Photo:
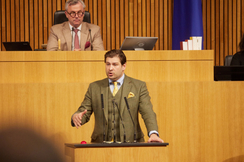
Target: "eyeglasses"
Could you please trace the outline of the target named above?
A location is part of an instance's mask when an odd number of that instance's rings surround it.
[[[85,13],[86,12],[82,12],[81,10],[77,12],[75,12],[73,11],[69,13],[70,12],[66,12],[73,18],[75,18],[76,14],[78,17],[82,17]]]

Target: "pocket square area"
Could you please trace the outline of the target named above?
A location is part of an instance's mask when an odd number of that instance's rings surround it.
[[[85,49],[89,47],[90,47],[91,44],[88,40],[85,45]]]
[[[129,98],[134,97],[134,93],[130,92],[127,98]]]

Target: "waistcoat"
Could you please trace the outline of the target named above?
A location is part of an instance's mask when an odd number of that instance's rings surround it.
[[[109,93],[108,97],[108,125],[107,140],[110,141],[113,139],[114,141],[114,135],[115,137],[115,141],[121,141],[120,138],[120,119],[121,121],[119,114],[118,115],[120,109],[120,105],[122,93],[123,85],[122,85],[114,97],[111,92]]]

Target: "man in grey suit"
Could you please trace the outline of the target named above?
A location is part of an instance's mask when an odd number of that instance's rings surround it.
[[[136,132],[136,142],[144,142],[144,135],[139,125],[138,112],[141,114],[147,129],[149,137],[148,142],[163,142],[163,140],[159,138],[158,129],[156,118],[156,115],[153,110],[148,90],[147,91],[146,83],[132,78],[124,74],[124,71],[126,67],[126,57],[122,50],[111,50],[106,53],[104,59],[107,78],[91,83],[86,93],[83,101],[78,109],[72,116],[72,126],[76,126],[77,128],[89,121],[91,115],[94,113],[95,119],[95,126],[91,138],[91,142],[116,141],[124,141],[124,130],[126,135],[126,141],[133,142],[134,140],[134,132]],[[127,109],[127,108],[124,98],[126,96],[131,113]],[[103,93],[104,109],[102,107],[102,102],[101,95]],[[131,114],[135,125],[135,130],[130,115]],[[122,124],[120,117],[121,116],[124,126]],[[113,83],[117,81],[117,86]]]
[[[100,31],[100,27],[96,25],[84,22],[83,21],[84,16],[85,12],[85,3],[81,0],[68,0],[65,5],[65,12],[66,16],[68,19],[68,21],[61,24],[59,24],[52,26],[50,30],[50,34],[47,45],[47,51],[54,51],[58,50],[59,45],[61,49],[63,51],[79,51],[104,50],[103,42],[101,36]]]

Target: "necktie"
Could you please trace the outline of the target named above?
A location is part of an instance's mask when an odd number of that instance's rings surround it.
[[[79,40],[77,32],[80,30],[78,29],[74,29],[75,34],[74,45],[74,49],[79,49],[80,48],[79,44]]]
[[[117,83],[119,82],[113,82],[114,86],[113,95],[114,97],[118,91]]]

